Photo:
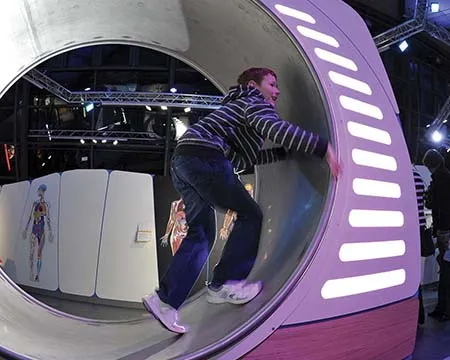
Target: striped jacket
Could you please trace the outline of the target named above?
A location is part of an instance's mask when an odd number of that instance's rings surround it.
[[[413,168],[414,178],[418,208],[419,224],[420,227],[425,227],[426,225],[426,220],[424,212],[424,201],[425,185],[423,181],[421,176],[417,170]]]
[[[178,141],[177,146],[194,145],[213,148],[222,151],[233,164],[237,170],[244,170],[253,166],[280,160],[286,157],[286,149],[294,151],[300,151],[322,157],[326,154],[328,142],[318,136],[280,118],[273,106],[266,102],[261,92],[256,88],[244,86],[232,87],[224,99],[220,108],[214,111],[189,128]],[[281,145],[285,148],[262,149],[265,139],[269,139],[276,144]]]

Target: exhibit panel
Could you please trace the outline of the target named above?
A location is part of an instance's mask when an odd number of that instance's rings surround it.
[[[58,289],[58,235],[60,182],[61,178],[59,174],[53,174],[33,180],[29,188],[27,200],[22,214],[19,233],[16,239],[15,254],[17,274],[16,280],[19,284],[42,289],[54,291]]]
[[[96,292],[99,297],[107,299],[134,302],[140,302],[142,296],[153,291],[158,285],[158,275],[155,228],[153,188],[153,181],[152,176],[146,174],[130,173],[119,171],[114,171],[110,173],[107,191],[100,246]]]
[[[109,173],[105,170],[74,170],[62,173],[61,178],[60,214],[59,231],[59,282],[60,290],[65,293],[90,297],[94,296],[97,272],[101,233]]]

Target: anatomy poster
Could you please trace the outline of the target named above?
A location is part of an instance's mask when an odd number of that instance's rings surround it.
[[[168,267],[173,256],[181,245],[187,233],[189,226],[186,220],[183,201],[179,194],[174,189],[170,178],[166,177],[155,177],[155,208],[156,228],[158,243],[158,264],[160,277],[162,277]],[[216,210],[216,238],[206,265],[201,274],[191,293],[195,292],[204,287],[206,282],[211,281],[213,268],[219,261],[223,248],[234,226],[236,215],[233,211],[229,210],[224,213]],[[255,175],[243,175],[241,180],[246,189],[253,198],[255,198]]]
[[[31,183],[28,194],[27,200],[21,222],[19,233],[19,237],[16,241],[15,249],[17,272],[17,282],[22,285],[56,291],[58,287],[58,267],[57,250],[59,206],[60,178],[60,174],[53,174],[35,180]]]
[[[174,255],[181,245],[187,233],[188,227],[185,216],[184,204],[180,196],[174,188],[170,177],[160,176],[154,176],[154,190],[155,212],[158,264],[159,279],[161,278],[167,270]],[[191,294],[196,292],[204,287],[206,280],[209,267],[205,266],[193,288]]]
[[[213,248],[210,254],[210,258],[208,266],[207,277],[208,281],[212,281],[213,272],[215,265],[219,262],[222,251],[230,234],[233,229],[237,214],[231,210],[227,210],[225,213],[221,212],[216,212],[216,224],[217,228],[216,233],[216,240]],[[255,199],[256,193],[256,179],[255,175],[251,174],[252,175],[246,175],[240,176],[241,181],[249,194]]]

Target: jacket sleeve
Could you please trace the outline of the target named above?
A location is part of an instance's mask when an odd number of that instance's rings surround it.
[[[241,155],[234,151],[235,150],[230,149],[228,153],[227,157],[231,162],[232,163],[235,170],[239,172],[243,171],[251,167],[252,165],[247,162]]]
[[[255,164],[248,164],[242,156],[233,150],[230,149],[228,156],[228,158],[232,163],[236,170],[241,171],[245,170],[249,168],[254,165],[260,165],[267,164],[286,159],[288,154],[284,148],[271,148],[269,149],[259,150]]]
[[[303,129],[297,125],[292,124],[280,118],[278,114],[272,106],[264,101],[251,103],[248,106],[245,114],[249,126],[253,127],[260,135],[290,150],[300,151],[320,157],[324,157],[327,151],[328,141],[319,137],[319,136]]]
[[[285,149],[281,147],[282,148],[274,148],[266,149],[259,151],[257,160],[256,165],[260,165],[267,164],[275,162],[286,159],[287,157],[287,153]]]

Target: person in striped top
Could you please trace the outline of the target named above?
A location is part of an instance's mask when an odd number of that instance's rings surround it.
[[[423,180],[419,172],[413,166],[413,171],[417,202],[418,212],[419,221],[420,235],[421,242],[424,241],[425,232],[426,228],[426,220],[424,210],[424,203],[425,185]],[[422,325],[425,321],[425,314],[423,302],[422,291],[421,285],[419,284],[418,294],[419,300],[419,312],[418,323]]]
[[[222,106],[189,128],[178,141],[171,163],[171,172],[173,184],[184,200],[187,221],[189,228],[187,235],[173,259],[166,274],[161,279],[159,288],[154,294],[144,296],[143,301],[145,307],[168,329],[177,333],[186,333],[187,327],[179,323],[178,309],[186,299],[207,259],[208,249],[215,241],[215,226],[214,207],[232,210],[238,214],[219,262],[215,268],[212,281],[207,290],[207,302],[218,304],[223,303],[244,304],[256,297],[263,287],[261,282],[250,283],[245,281],[253,266],[256,258],[263,217],[261,209],[248,193],[236,174],[254,166],[286,159],[288,152],[298,151],[327,159],[332,175],[337,176],[340,171],[340,164],[331,145],[324,139],[280,118],[275,108],[280,92],[277,86],[277,76],[272,70],[264,68],[252,68],[243,72],[238,79],[238,85],[231,88],[223,100]],[[262,149],[266,138],[282,147]]]
[[[425,229],[426,225],[426,219],[424,211],[425,203],[424,205],[425,185],[419,172],[414,168],[413,169],[413,170],[415,186],[417,202],[418,207],[419,225],[421,229]]]

